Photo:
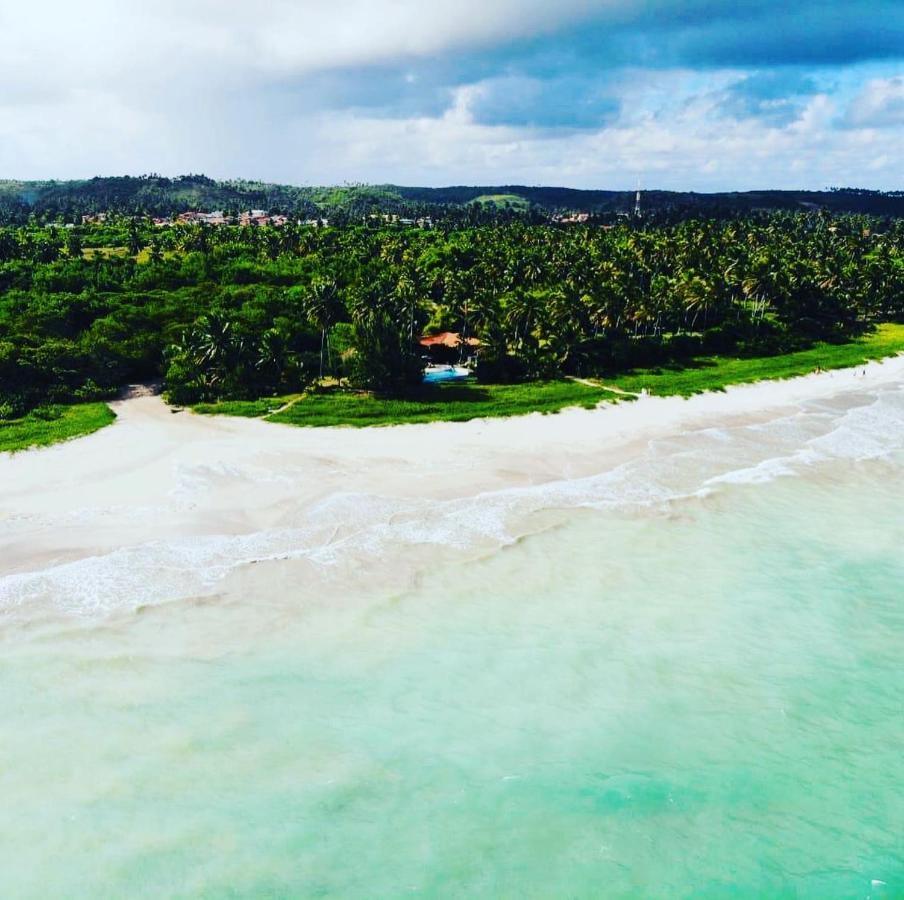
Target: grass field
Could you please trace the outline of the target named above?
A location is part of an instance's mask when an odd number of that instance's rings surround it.
[[[265,417],[289,403],[299,400],[302,395],[297,394],[277,397],[248,400],[221,401],[214,403],[200,403],[192,407],[194,412],[207,415],[226,415],[251,418]]]
[[[465,421],[476,418],[521,415],[534,412],[554,413],[566,407],[579,406],[591,408],[604,401],[616,401],[620,397],[604,388],[571,381],[554,381],[513,385],[486,385],[477,383],[425,385],[402,398],[380,398],[369,394],[335,390],[310,393],[298,399],[281,412],[266,417],[268,421],[304,426],[374,426],[423,423],[435,421]],[[268,413],[267,405],[279,407],[292,398],[275,398],[268,401],[204,404],[194,407],[195,412],[256,417]]]
[[[530,207],[530,202],[523,197],[513,194],[499,194],[497,195],[482,195],[470,201],[473,204],[484,206],[492,206],[498,209],[506,208],[506,207],[520,211],[527,211]]]
[[[123,246],[106,246],[94,248],[83,248],[82,253],[83,259],[90,260],[96,257],[100,257],[104,259],[119,258],[126,258],[130,255],[127,248]],[[139,265],[144,265],[150,262],[151,254],[150,247],[144,247],[138,254],[132,257]],[[183,254],[176,250],[166,250],[162,252],[163,259],[173,259],[179,257]]]
[[[129,255],[127,247],[119,247],[105,246],[107,247],[85,248],[82,251],[82,255],[86,260],[90,260],[96,257],[100,257],[104,259],[110,259],[116,257],[125,258]]]
[[[882,324],[875,332],[853,342],[841,344],[820,343],[807,350],[777,356],[749,358],[715,357],[698,358],[690,363],[653,369],[640,370],[606,379],[606,383],[632,393],[639,393],[645,389],[652,394],[662,396],[678,395],[687,396],[709,390],[720,390],[729,385],[747,383],[770,379],[780,379],[809,374],[819,369],[825,370],[858,366],[870,360],[884,358],[904,351],[904,324]]]
[[[105,403],[89,403],[69,406],[60,405],[44,407],[33,411],[21,418],[10,420],[0,420],[0,452],[16,451],[34,447],[46,446],[92,433],[112,423],[116,416]]]

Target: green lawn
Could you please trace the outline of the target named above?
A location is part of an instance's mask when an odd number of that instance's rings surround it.
[[[193,406],[192,410],[197,413],[208,415],[225,415],[252,418],[265,417],[290,402],[300,399],[301,395],[297,394],[252,400],[219,401],[214,403],[200,403]]]
[[[0,420],[0,452],[13,451],[53,444],[92,433],[112,423],[116,416],[105,403],[87,403],[69,406],[60,405],[44,407],[33,411],[21,418],[10,420]]]
[[[883,324],[873,333],[853,342],[841,344],[820,343],[807,350],[778,356],[749,358],[715,357],[699,358],[688,364],[637,371],[605,379],[606,383],[632,393],[639,393],[644,389],[653,394],[663,396],[676,395],[687,396],[709,390],[720,390],[729,385],[754,382],[769,379],[780,379],[809,374],[819,369],[825,370],[858,366],[870,360],[885,358],[904,351],[904,324]]]
[[[476,418],[521,415],[534,412],[554,413],[566,407],[579,406],[591,408],[603,401],[617,401],[619,396],[602,388],[571,381],[554,381],[514,385],[486,385],[477,383],[424,385],[403,398],[379,398],[369,394],[334,389],[306,394],[283,411],[266,417],[268,421],[304,426],[370,426],[425,423],[435,421],[465,421]],[[207,403],[194,407],[195,412],[257,417],[293,398],[277,398],[269,401]]]

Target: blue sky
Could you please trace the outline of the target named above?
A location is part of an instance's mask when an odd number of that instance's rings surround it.
[[[904,189],[904,0],[543,0],[191,0],[79,0],[35,0],[0,6],[0,177],[37,178],[148,172],[193,172],[309,184],[359,181],[433,185],[460,183],[522,183],[611,188],[650,187],[709,190],[845,185]]]

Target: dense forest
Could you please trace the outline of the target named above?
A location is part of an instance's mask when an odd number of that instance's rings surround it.
[[[392,185],[348,185],[336,187],[301,187],[240,180],[217,181],[202,175],[186,175],[174,178],[148,175],[94,178],[89,180],[32,182],[0,181],[0,224],[26,224],[30,222],[80,222],[81,216],[99,213],[169,216],[189,210],[209,211],[220,210],[233,215],[248,209],[261,209],[303,219],[328,216],[342,223],[375,212],[415,217],[424,216],[461,223],[473,222],[475,209],[508,209],[532,216],[537,221],[568,212],[584,212],[607,222],[634,210],[635,192],[534,186],[457,186],[441,188],[407,187]],[[679,217],[736,215],[759,211],[822,211],[904,217],[904,194],[844,188],[827,191],[761,191],[702,194],[690,192],[643,191],[643,212]]]
[[[613,227],[531,225],[524,223],[455,228],[349,227],[257,227],[153,226],[146,220],[122,219],[72,228],[27,226],[0,228],[0,419],[42,404],[104,398],[127,382],[163,377],[174,402],[253,397],[300,389],[315,379],[330,378],[351,386],[392,393],[419,382],[424,364],[420,335],[445,329],[481,341],[475,374],[484,381],[511,381],[613,372],[706,352],[773,353],[860,332],[876,322],[904,317],[904,221],[818,214],[771,214],[728,220],[690,220],[661,226],[631,219]]]

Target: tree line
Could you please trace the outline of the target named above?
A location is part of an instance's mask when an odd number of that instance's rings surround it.
[[[153,227],[138,218],[72,228],[27,226],[0,228],[0,418],[46,403],[104,398],[127,382],[162,377],[173,400],[182,403],[221,398],[247,398],[297,390],[327,377],[356,388],[399,393],[420,382],[424,363],[418,339],[425,332],[450,330],[481,341],[476,376],[491,382],[599,374],[687,359],[703,353],[774,354],[820,339],[843,339],[882,321],[904,317],[904,222],[859,216],[779,213],[670,222],[628,220],[608,227],[539,225],[517,220],[486,225],[463,223],[430,229],[388,227],[381,221],[337,227]]]

